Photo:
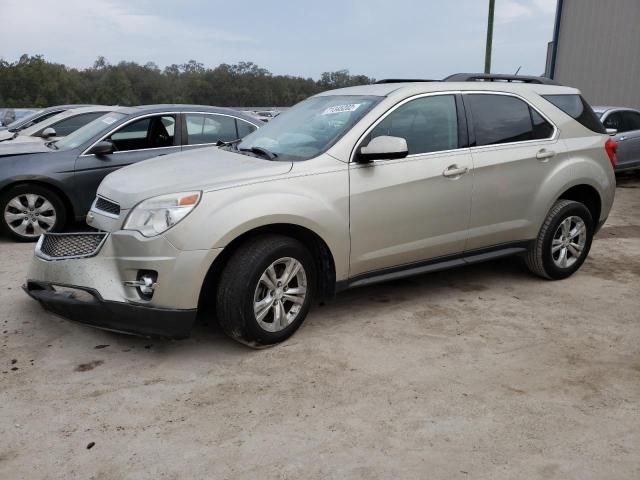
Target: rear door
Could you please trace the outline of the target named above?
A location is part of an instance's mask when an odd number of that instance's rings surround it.
[[[241,119],[228,115],[208,113],[186,113],[182,115],[184,119],[183,126],[183,150],[187,150],[209,146],[213,146],[219,141],[227,142],[242,138],[256,129],[257,127]]]
[[[614,126],[608,126],[614,124],[619,126],[617,135],[614,137],[618,144],[617,157],[618,168],[623,169],[640,166],[640,113],[632,110],[625,110],[611,113],[605,120],[605,126],[608,128],[617,128]]]
[[[467,250],[476,250],[525,239],[533,221],[532,202],[548,174],[565,150],[564,144],[557,140],[556,129],[542,114],[517,95],[492,92],[463,94],[470,125],[471,149],[474,166],[474,187]]]
[[[84,214],[90,207],[98,187],[104,177],[115,170],[127,165],[155,157],[180,151],[180,136],[179,117],[177,113],[162,113],[137,118],[121,126],[103,138],[111,141],[114,145],[114,153],[100,156],[89,154],[80,155],[76,161],[74,179],[74,190],[84,209],[80,214]]]

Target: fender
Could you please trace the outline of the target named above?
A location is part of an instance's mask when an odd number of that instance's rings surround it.
[[[334,258],[337,279],[347,278],[348,272],[350,245],[349,222],[348,172],[345,165],[344,169],[297,177],[292,182],[290,177],[252,185],[251,189],[235,188],[204,193],[201,203],[190,215],[167,234],[168,240],[180,250],[207,250],[223,248],[244,233],[257,228],[277,224],[290,224],[303,227],[315,233],[326,243]]]

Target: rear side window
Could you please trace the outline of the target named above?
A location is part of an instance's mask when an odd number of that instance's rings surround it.
[[[561,95],[542,95],[545,99],[576,120],[587,128],[597,133],[607,133],[599,119],[590,106],[581,95],[573,94],[563,94]]]
[[[631,111],[624,111],[623,114],[623,120],[625,131],[631,131],[640,130],[640,113],[635,112]]]
[[[518,98],[507,95],[483,94],[466,94],[465,101],[470,108],[475,134],[475,146],[492,145],[550,138],[553,133],[553,126],[527,104]]]

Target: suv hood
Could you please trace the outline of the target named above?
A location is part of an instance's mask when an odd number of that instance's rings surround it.
[[[103,180],[98,190],[99,195],[119,203],[122,209],[128,209],[145,199],[159,195],[194,190],[209,191],[248,183],[288,173],[292,167],[292,162],[272,161],[222,150],[216,147],[186,151],[154,158],[125,167],[110,174]]]

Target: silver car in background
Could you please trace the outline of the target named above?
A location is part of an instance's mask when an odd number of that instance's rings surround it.
[[[595,106],[594,110],[601,120],[604,126],[608,129],[613,129],[617,131],[613,137],[618,144],[617,153],[617,161],[616,172],[636,170],[640,169],[640,110],[630,108]]]

